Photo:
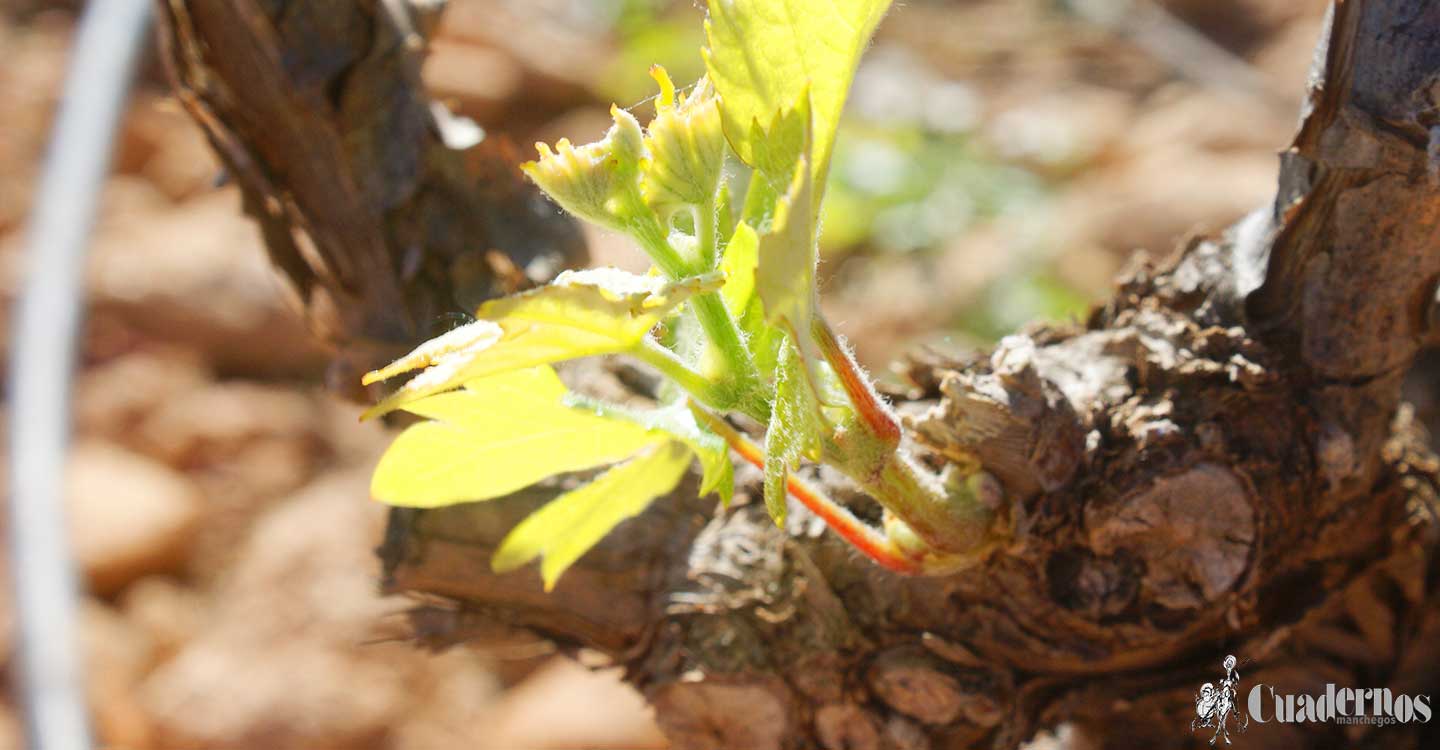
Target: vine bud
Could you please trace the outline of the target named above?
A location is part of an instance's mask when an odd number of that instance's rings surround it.
[[[641,127],[631,114],[613,106],[611,112],[614,123],[602,140],[577,147],[564,138],[558,141],[553,152],[546,144],[536,143],[539,159],[521,165],[521,169],[548,195],[570,213],[610,229],[628,233],[634,220],[649,212],[640,195],[639,184],[641,167],[645,154],[644,137]]]
[[[718,103],[714,89],[703,77],[685,98],[677,103],[675,87],[663,67],[653,66],[650,72],[660,86],[660,93],[656,100],[657,115],[648,127],[645,142],[648,158],[644,168],[642,187],[645,200],[663,218],[668,219],[676,211],[688,207],[712,206],[719,188],[726,146]]]

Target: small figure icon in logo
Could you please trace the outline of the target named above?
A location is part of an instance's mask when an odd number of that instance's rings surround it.
[[[1248,726],[1248,717],[1241,712],[1238,706],[1239,673],[1235,670],[1236,658],[1232,655],[1227,655],[1221,664],[1227,672],[1218,686],[1208,682],[1202,685],[1195,699],[1195,709],[1196,715],[1191,724],[1192,734],[1198,727],[1215,728],[1214,733],[1209,741],[1212,746],[1222,737],[1226,745],[1231,744],[1228,723],[1233,718],[1237,732],[1244,732]]]

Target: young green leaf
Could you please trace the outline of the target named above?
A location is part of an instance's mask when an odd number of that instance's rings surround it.
[[[703,472],[699,492],[701,497],[715,491],[720,497],[722,504],[728,506],[733,497],[733,465],[729,456],[729,449],[723,438],[698,423],[689,407],[681,401],[661,408],[641,411],[628,409],[574,394],[568,398],[568,403],[606,417],[639,425],[659,436],[664,436],[680,442],[690,449],[699,460]]]
[[[656,66],[651,71],[661,89],[656,105],[657,114],[647,128],[644,142],[649,156],[643,167],[642,190],[645,199],[662,218],[668,219],[675,211],[687,208],[713,210],[721,178],[726,146],[714,89],[703,78],[682,101],[676,101],[674,85],[663,68]]]
[[[430,341],[383,369],[367,374],[362,382],[368,384],[422,367],[429,367],[363,415],[367,418],[383,414],[425,397],[458,387],[469,381],[512,370],[586,356],[624,352],[639,346],[650,330],[690,296],[716,289],[724,281],[718,273],[669,282],[654,276],[640,276],[610,268],[564,272],[549,286],[484,303],[477,314],[482,319]]]
[[[790,184],[775,205],[770,231],[760,236],[755,289],[763,303],[766,318],[769,322],[799,332],[808,332],[816,301],[816,266],[818,262],[818,240],[814,208],[811,199],[814,187],[807,159],[803,158],[794,164]]]
[[[708,0],[709,17],[706,23],[707,47],[703,52],[708,73],[722,101],[721,110],[725,133],[737,154],[748,164],[756,166],[757,135],[752,123],[769,123],[777,112],[792,107],[807,88],[815,119],[812,173],[817,187],[817,203],[825,182],[834,136],[856,65],[891,0]]]
[[[643,131],[634,117],[624,110],[612,107],[613,125],[600,141],[576,147],[565,138],[558,141],[553,152],[545,143],[536,143],[539,159],[521,164],[521,169],[547,194],[569,212],[584,219],[618,231],[632,231],[637,221],[659,222],[650,215],[641,197],[640,174],[645,149]]]
[[[755,278],[759,257],[759,238],[752,227],[743,222],[737,225],[726,247],[721,264],[721,270],[725,278],[725,284],[721,290],[721,294],[731,315],[739,319],[749,308],[755,292]]]
[[[654,424],[686,445],[698,458],[702,471],[702,478],[699,493],[703,496],[713,492],[718,495],[723,506],[728,507],[733,498],[734,490],[734,467],[730,457],[729,449],[724,440],[696,423],[692,414],[680,403],[661,411]]]
[[[750,335],[746,342],[752,353],[758,370],[768,378],[773,378],[778,365],[780,348],[785,336],[784,331],[766,322],[762,306],[757,298],[752,302],[751,309],[744,318],[743,323]]]
[[[547,591],[553,589],[555,582],[564,571],[624,520],[639,514],[655,499],[673,489],[682,478],[690,461],[689,451],[681,444],[672,442],[657,447],[607,471],[589,484],[561,495],[525,519],[508,534],[492,559],[492,568],[498,572],[510,571],[542,556],[541,574]]]
[[[747,334],[746,344],[754,359],[758,370],[768,379],[774,375],[780,341],[784,335],[782,330],[767,322],[762,303],[755,293],[756,275],[759,259],[760,239],[749,224],[742,222],[736,226],[722,258],[721,270],[727,279],[720,293],[730,313],[738,320],[742,330]]]
[[[765,454],[764,498],[768,510],[778,524],[783,524],[786,514],[786,476],[803,459],[820,460],[823,417],[806,366],[791,341],[781,343],[774,404],[766,435]]]
[[[456,328],[421,344],[405,356],[380,369],[366,373],[361,380],[362,385],[370,385],[413,370],[435,367],[465,356],[469,353],[484,351],[505,337],[505,330],[493,321],[485,320],[476,320]],[[365,419],[375,415],[373,408],[361,418]]]
[[[793,434],[793,444],[797,459],[801,457],[818,462],[821,457],[821,442],[825,421],[817,395],[818,389],[809,367],[793,340],[787,340],[781,347],[777,369],[775,410]]]
[[[808,89],[801,92],[794,101],[776,112],[770,120],[757,120],[751,123],[753,150],[753,167],[757,174],[746,197],[746,220],[752,222],[763,232],[770,231],[764,218],[773,214],[773,210],[766,208],[763,201],[756,205],[755,187],[770,187],[770,192],[761,191],[761,196],[769,195],[771,202],[783,195],[793,179],[797,163],[803,158],[810,158],[810,148],[812,144],[812,108]],[[760,215],[755,214],[756,209],[760,209]]]
[[[792,453],[786,441],[788,437],[784,425],[779,423],[779,419],[773,415],[766,434],[763,485],[763,498],[768,513],[778,526],[783,526],[788,516],[786,481],[792,464],[790,457]]]
[[[431,396],[408,404],[406,410],[431,420],[409,427],[395,441],[382,458],[372,480],[371,495],[387,504],[411,507],[438,507],[458,502],[484,500],[506,495],[555,474],[590,468],[618,461],[645,447],[668,441],[668,437],[636,424],[572,408],[564,403],[566,389],[548,366],[508,372],[468,383],[465,390]]]

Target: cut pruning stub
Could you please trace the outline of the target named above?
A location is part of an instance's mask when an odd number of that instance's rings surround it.
[[[647,276],[610,268],[565,272],[548,286],[484,303],[473,322],[427,342],[393,364],[364,376],[366,384],[420,371],[365,414],[368,418],[401,408],[426,419],[398,436],[376,470],[371,492],[381,501],[414,508],[498,498],[556,474],[610,466],[592,481],[555,498],[511,531],[492,560],[496,570],[512,570],[539,558],[546,588],[617,525],[673,490],[695,458],[704,471],[700,490],[728,504],[734,487],[730,452],[764,470],[764,503],[778,524],[785,518],[787,494],[802,503],[857,549],[889,570],[913,574],[950,572],[968,563],[998,538],[990,504],[978,501],[967,482],[942,483],[903,451],[900,423],[817,309],[815,273],[824,187],[838,119],[859,58],[889,0],[711,0],[704,56],[707,74],[681,98],[663,68],[651,69],[660,87],[656,117],[645,127],[624,110],[612,109],[614,124],[602,140],[579,147],[562,140],[522,168],[562,209],[633,239],[655,264]],[[669,381],[656,408],[638,412],[567,392],[550,365],[595,354],[629,356],[652,366]],[[884,523],[877,529],[793,474],[806,461],[826,463],[846,475],[885,508]],[[762,448],[726,422],[727,414],[743,415],[767,427]],[[730,185],[747,185],[742,200],[730,200]]]

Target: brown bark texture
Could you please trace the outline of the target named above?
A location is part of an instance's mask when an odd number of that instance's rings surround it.
[[[1003,487],[1011,540],[974,568],[949,577],[900,578],[863,560],[801,511],[778,530],[758,502],[740,501],[727,513],[695,498],[693,483],[620,528],[544,594],[534,570],[492,575],[488,557],[505,532],[557,490],[539,486],[500,501],[394,514],[382,549],[385,590],[417,594],[416,640],[430,646],[540,639],[606,654],[649,700],[676,748],[904,750],[1014,746],[1065,723],[1064,745],[1078,747],[1190,747],[1210,739],[1189,729],[1198,685],[1219,680],[1223,655],[1239,656],[1243,696],[1258,682],[1296,693],[1323,693],[1326,684],[1440,695],[1440,603],[1434,454],[1400,398],[1401,380],[1440,322],[1440,6],[1424,0],[1337,0],[1317,53],[1295,142],[1283,150],[1275,201],[1216,237],[1195,239],[1165,263],[1139,259],[1082,327],[1035,327],[1005,339],[988,358],[962,362],[918,355],[904,366],[913,387],[895,395],[916,450],[937,471],[977,453]],[[533,276],[580,258],[572,226],[535,207],[537,197],[489,158],[479,171],[448,146],[413,71],[426,16],[399,2],[167,1],[162,45],[179,92],[243,188],[278,265],[308,297],[324,291],[347,374],[381,349],[425,337],[420,322],[502,289],[507,258]],[[1252,721],[1236,743],[1249,747],[1436,747],[1440,722],[1380,727]],[[825,474],[817,478],[863,513],[874,513],[868,501]],[[740,474],[741,494],[757,500],[757,476]],[[611,371],[616,389],[644,381]]]
[[[339,349],[329,374],[332,386],[360,398],[358,376],[454,324],[454,313],[473,309],[480,301],[546,280],[565,267],[584,263],[585,251],[578,229],[519,175],[517,155],[492,141],[467,151],[456,147],[468,137],[466,125],[426,98],[418,78],[425,31],[438,19],[439,3],[255,0],[181,2],[159,2],[161,56],[179,98],[207,135],[261,229],[272,262],[292,284],[317,332]]]

